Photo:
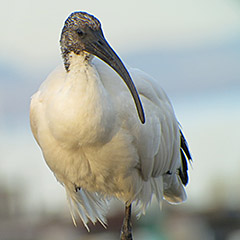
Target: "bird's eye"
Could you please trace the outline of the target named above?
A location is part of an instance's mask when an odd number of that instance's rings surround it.
[[[79,36],[82,37],[85,35],[83,31],[81,29],[77,29],[76,31]]]

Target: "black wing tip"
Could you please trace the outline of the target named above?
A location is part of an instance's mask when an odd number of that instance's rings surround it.
[[[180,128],[180,132],[181,144],[180,142],[181,146],[182,151],[183,150],[187,157],[189,161],[192,161],[192,157],[189,150],[188,144],[186,140],[182,131],[181,130]]]
[[[187,160],[185,156],[185,154],[182,149],[181,147],[180,149],[181,155],[182,165],[179,169],[179,175],[182,182],[185,187],[188,183],[189,178],[188,177],[188,167]]]
[[[179,175],[182,182],[185,186],[187,185],[189,180],[188,173],[188,162],[191,162],[192,160],[192,156],[191,156],[187,142],[180,128],[180,137],[181,141],[180,144],[180,149],[182,164],[181,168],[179,168]]]

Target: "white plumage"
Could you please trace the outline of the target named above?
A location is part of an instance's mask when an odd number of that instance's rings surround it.
[[[98,220],[104,225],[109,197],[115,197],[129,204],[136,201],[140,214],[145,211],[154,194],[160,203],[163,198],[172,203],[179,203],[186,199],[185,191],[179,173],[183,173],[180,149],[182,135],[170,101],[157,82],[142,71],[132,68],[127,68],[138,91],[145,112],[146,120],[145,125],[140,122],[131,94],[119,75],[103,61],[83,51],[77,55],[72,50],[69,54],[69,67],[68,72],[61,66],[52,72],[38,90],[32,97],[30,114],[31,126],[34,136],[42,150],[45,160],[57,179],[65,187],[73,220],[77,212],[86,226],[89,219],[94,223]]]

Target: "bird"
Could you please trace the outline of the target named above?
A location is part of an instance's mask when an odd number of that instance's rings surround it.
[[[106,218],[110,200],[114,198],[119,199],[125,204],[125,215],[121,231],[121,239],[132,239],[131,209],[133,205],[138,215],[144,214],[154,195],[160,205],[163,200],[175,204],[185,201],[187,197],[185,187],[188,182],[188,165],[192,160],[188,145],[183,133],[182,128],[175,115],[173,107],[165,92],[160,86],[159,82],[141,70],[127,66],[108,43],[103,33],[100,21],[94,16],[86,12],[77,11],[70,14],[63,26],[60,39],[60,47],[63,60],[63,64],[55,69],[41,85],[37,92],[32,96],[30,106],[30,124],[33,135],[41,149],[45,160],[48,166],[65,189],[70,211],[74,225],[78,216],[89,231],[88,222],[95,223],[99,221],[105,228],[107,224]]]

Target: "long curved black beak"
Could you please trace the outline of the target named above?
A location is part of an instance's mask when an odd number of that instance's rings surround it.
[[[126,84],[130,91],[134,100],[137,109],[138,115],[142,123],[145,123],[145,117],[143,108],[139,95],[130,75],[121,60],[107,42],[103,35],[104,34],[100,31],[96,31],[92,32],[91,40],[86,43],[85,47],[85,51],[86,51],[98,57],[106,63],[111,67],[119,74]]]

